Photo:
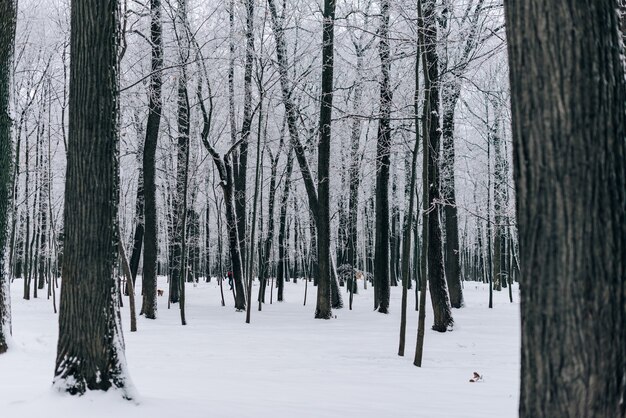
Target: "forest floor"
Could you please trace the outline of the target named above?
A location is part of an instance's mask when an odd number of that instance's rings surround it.
[[[45,417],[50,418],[202,417],[343,418],[347,417],[502,418],[517,416],[520,358],[519,291],[514,287],[514,304],[508,302],[508,291],[494,292],[494,310],[487,309],[488,286],[473,282],[465,282],[465,308],[454,311],[455,330],[442,334],[431,331],[432,313],[428,300],[423,368],[413,367],[417,321],[414,292],[410,290],[406,357],[397,357],[401,287],[392,287],[390,315],[373,312],[373,291],[360,289],[351,312],[346,308],[333,311],[337,318],[326,321],[313,319],[316,288],[309,286],[307,306],[303,306],[304,282],[286,283],[284,303],[265,304],[261,313],[254,304],[251,324],[245,324],[245,313],[234,312],[232,297],[225,282],[226,307],[221,306],[218,286],[215,281],[187,287],[187,326],[181,326],[178,305],[168,311],[166,297],[159,297],[158,320],[138,319],[138,332],[130,334],[127,298],[123,310],[123,323],[128,369],[138,395],[136,403],[122,400],[119,393],[92,393],[77,399],[54,391],[51,386],[57,341],[57,316],[53,313],[51,300],[44,298],[26,301],[21,298],[21,280],[12,284],[13,320],[13,342],[10,352],[0,357],[0,417],[7,418]],[[478,383],[468,382],[475,370],[485,377]],[[347,306],[348,294],[342,293]]]

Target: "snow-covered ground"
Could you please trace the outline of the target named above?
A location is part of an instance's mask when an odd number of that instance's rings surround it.
[[[383,315],[372,311],[373,293],[371,287],[355,296],[354,310],[335,310],[336,319],[325,321],[313,319],[316,288],[309,286],[307,306],[303,306],[304,282],[286,283],[285,302],[266,304],[262,313],[253,308],[251,324],[245,324],[245,314],[234,311],[231,297],[225,285],[226,307],[221,306],[216,282],[187,287],[187,326],[181,327],[178,306],[168,310],[166,297],[159,297],[159,318],[155,322],[139,317],[137,333],[129,333],[128,301],[122,310],[128,368],[139,396],[136,403],[122,400],[118,393],[91,394],[78,398],[56,393],[51,386],[56,349],[57,317],[53,314],[51,301],[44,298],[26,301],[21,298],[21,281],[15,281],[12,288],[14,337],[11,351],[0,357],[0,418],[173,417],[336,418],[345,417],[504,418],[517,416],[519,380],[519,293],[515,287],[513,304],[508,303],[508,292],[494,292],[494,310],[487,309],[488,287],[472,282],[465,282],[465,309],[454,310],[455,326],[453,332],[442,334],[427,330],[423,368],[413,367],[417,317],[414,294],[410,292],[406,357],[397,357],[401,288],[392,288],[391,314]],[[477,383],[468,382],[474,370],[484,375],[484,381]],[[432,312],[427,311],[427,326],[432,325]]]

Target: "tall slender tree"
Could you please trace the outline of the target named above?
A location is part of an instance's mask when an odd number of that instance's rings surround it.
[[[13,64],[13,53],[15,37],[17,6],[17,0],[8,0],[0,2],[0,355],[8,350],[8,337],[11,332],[10,312],[9,275],[7,259],[7,235],[11,203],[13,162],[12,157],[11,121],[10,112],[10,94],[11,72]]]
[[[247,266],[246,251],[246,233],[247,229],[246,218],[247,174],[248,148],[254,114],[252,107],[252,78],[254,59],[254,0],[245,0],[246,16],[246,23],[245,34],[246,40],[244,74],[244,104],[242,125],[241,132],[241,140],[239,148],[233,152],[233,166],[235,173],[235,206],[238,224],[237,227],[240,243],[242,260],[244,267],[244,275]]]
[[[183,242],[186,226],[185,222],[187,214],[186,199],[188,187],[188,177],[190,137],[190,106],[188,90],[188,73],[187,66],[190,56],[190,34],[188,30],[187,0],[179,0],[174,20],[178,45],[179,74],[178,78],[177,99],[177,151],[176,184],[173,213],[173,223],[172,227],[173,235],[171,239],[172,247],[172,258],[170,262],[170,290],[169,299],[171,303],[179,303],[181,287],[179,281],[186,269],[183,260],[185,256],[183,252],[184,243]]]
[[[141,314],[150,319],[155,319],[157,311],[157,267],[158,245],[158,229],[156,199],[156,172],[155,161],[162,107],[161,95],[162,85],[162,75],[160,71],[163,65],[161,6],[161,0],[150,0],[150,7],[151,22],[150,27],[150,37],[152,45],[151,58],[151,75],[148,93],[149,105],[143,160],[144,192],[144,243],[142,289],[143,294]]]
[[[318,285],[317,304],[315,314],[315,318],[328,319],[332,316],[331,302],[330,223],[330,191],[329,187],[331,130],[333,94],[334,54],[334,24],[336,4],[335,0],[324,0],[323,26],[322,63],[322,83],[319,137],[318,150],[318,218],[317,222],[318,254]]]
[[[559,2],[545,0],[507,1],[505,11],[510,69],[516,199],[521,264],[520,269],[522,337],[519,417],[624,417],[626,413],[626,280],[626,88],[618,0],[570,0]]]
[[[389,187],[391,140],[391,128],[390,128],[392,93],[390,82],[390,69],[391,65],[389,39],[389,7],[391,3],[387,0],[382,0],[381,5],[381,22],[379,30],[379,52],[381,63],[380,102],[376,166],[376,234],[374,270],[375,290],[377,296],[375,300],[375,307],[382,313],[388,313],[389,309],[390,289],[389,216]]]
[[[89,390],[122,389],[126,398],[132,397],[126,372],[124,348],[119,309],[119,290],[115,273],[118,240],[117,225],[119,190],[119,113],[118,56],[120,33],[118,1],[74,0],[71,4],[71,48],[69,106],[69,130],[65,192],[63,278],[59,316],[59,332],[54,383],[59,390],[74,394],[82,394]]]

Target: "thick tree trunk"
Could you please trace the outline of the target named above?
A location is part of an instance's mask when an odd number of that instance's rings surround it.
[[[59,317],[59,334],[54,383],[59,390],[75,394],[82,394],[89,390],[107,390],[113,387],[123,389],[125,398],[130,398],[125,365],[124,345],[120,320],[118,283],[114,273],[117,255],[118,236],[117,231],[118,199],[119,95],[118,76],[119,6],[117,1],[80,0],[72,1],[71,8],[70,114],[65,193],[63,279]]]
[[[6,247],[7,243],[7,236],[11,205],[13,160],[12,159],[12,148],[10,106],[11,75],[12,71],[17,9],[17,0],[7,0],[0,3],[0,355],[8,350],[8,340],[11,333],[10,294],[10,280],[8,268]]]
[[[437,38],[437,28],[435,4],[435,0],[427,0],[423,2],[424,24],[424,45],[427,62],[429,85],[429,142],[428,164],[429,194],[428,207],[430,212],[428,218],[428,273],[429,287],[434,314],[433,331],[445,332],[453,322],[444,272],[442,249],[442,234],[438,202],[441,198],[440,189],[440,143],[441,133],[439,119],[439,62],[436,48]]]
[[[376,167],[376,228],[374,271],[375,291],[376,295],[375,308],[382,313],[389,313],[390,285],[389,217],[389,184],[391,140],[390,115],[391,111],[392,93],[390,83],[390,71],[389,22],[389,0],[383,0],[381,4],[381,23],[379,31],[380,40],[379,51],[381,63],[380,100],[380,115],[378,131]]]
[[[505,2],[510,69],[516,197],[520,246],[522,335],[520,417],[626,417],[626,292],[626,118],[626,89],[619,27],[618,2],[609,0],[553,2],[545,0],[509,1]]]

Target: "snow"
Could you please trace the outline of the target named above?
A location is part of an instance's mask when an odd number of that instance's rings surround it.
[[[215,281],[187,287],[187,326],[181,326],[177,304],[168,311],[166,297],[159,297],[158,320],[138,319],[138,333],[129,333],[127,297],[122,315],[128,370],[139,396],[134,402],[124,401],[119,392],[91,393],[79,398],[59,393],[52,388],[57,332],[57,316],[52,313],[52,302],[43,298],[27,301],[21,299],[21,281],[13,283],[13,345],[7,354],[0,356],[0,417],[25,418],[44,416],[49,418],[214,417],[338,418],[345,417],[505,418],[517,416],[520,357],[519,294],[515,286],[513,305],[508,300],[508,291],[494,292],[494,310],[487,309],[488,286],[465,281],[465,308],[454,311],[455,331],[443,334],[426,330],[423,368],[413,367],[417,320],[414,292],[410,290],[406,354],[404,358],[397,356],[401,288],[392,288],[391,313],[386,316],[372,311],[373,295],[371,287],[355,295],[354,310],[335,310],[336,319],[324,321],[313,319],[316,288],[309,286],[307,307],[303,305],[304,282],[286,283],[284,303],[265,304],[261,313],[253,304],[252,324],[245,324],[245,313],[235,312],[231,295],[225,282],[226,307],[221,306],[218,286]],[[469,383],[474,370],[485,376],[481,382]],[[426,324],[433,324],[429,299]],[[159,288],[167,289],[163,281]]]

